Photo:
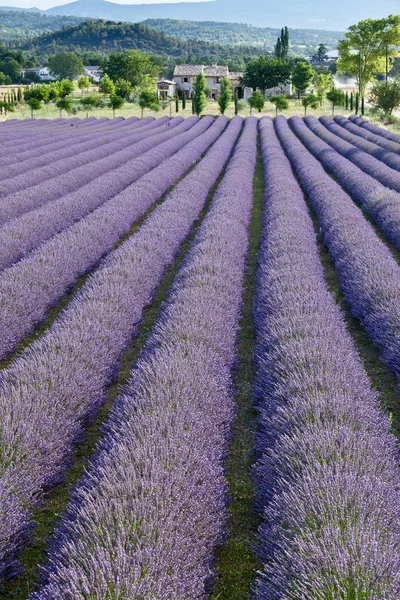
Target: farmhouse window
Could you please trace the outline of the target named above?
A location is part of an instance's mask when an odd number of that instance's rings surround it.
[[[183,82],[186,82],[184,83],[188,82],[188,78],[186,77],[184,77],[183,80]]]

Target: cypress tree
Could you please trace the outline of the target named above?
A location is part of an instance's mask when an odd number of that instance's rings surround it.
[[[179,111],[179,98],[178,94],[175,94],[175,110],[177,114]]]
[[[278,37],[274,49],[274,53],[277,58],[281,58],[282,56],[282,46],[281,39],[282,38]]]
[[[185,110],[186,106],[186,94],[184,89],[182,92],[182,109]]]
[[[283,49],[284,51],[282,57],[283,59],[287,58],[288,53],[289,49],[289,31],[287,26],[285,26],[283,34]]]
[[[354,104],[353,92],[351,92],[350,97],[350,110],[352,113]]]
[[[224,114],[226,109],[227,109],[232,100],[232,91],[229,79],[227,77],[223,77],[220,81],[220,92],[218,98],[218,103],[220,110],[221,114]]]
[[[347,111],[349,108],[349,100],[348,91],[346,91],[345,98],[345,105]]]
[[[22,92],[21,87],[18,87],[17,98],[19,103],[22,102]]]
[[[202,71],[196,78],[194,85],[194,97],[193,95],[194,104],[193,105],[195,114],[198,116],[202,113],[207,103],[205,92],[207,86],[206,79]]]
[[[238,91],[236,87],[235,91],[234,100],[235,111],[235,115],[238,115]]]
[[[357,91],[355,98],[355,114],[358,114],[359,110],[359,94]]]
[[[364,109],[365,111],[364,102],[364,97],[362,97],[361,102],[361,115],[364,116]]]

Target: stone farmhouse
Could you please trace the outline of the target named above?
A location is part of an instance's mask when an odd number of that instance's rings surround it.
[[[212,98],[216,98],[220,90],[220,78],[227,77],[231,82],[232,88],[238,90],[238,97],[248,99],[254,91],[250,88],[240,86],[240,77],[244,74],[241,72],[230,72],[227,66],[211,65],[193,65],[183,64],[175,66],[173,80],[176,84],[176,90],[185,92],[187,98],[191,98],[193,91],[193,85],[197,76],[203,71],[206,78],[208,88],[210,89]],[[265,97],[267,98],[272,95],[281,93],[281,88],[272,88],[265,91]],[[282,91],[286,96],[292,93],[291,84],[287,84]]]
[[[243,97],[243,91],[239,84],[239,78],[243,73],[230,73],[227,66],[213,65],[190,65],[184,64],[175,66],[173,79],[176,84],[177,90],[184,91],[188,99],[191,98],[193,91],[193,85],[197,76],[202,72],[204,73],[208,87],[211,91],[211,95],[214,99],[219,94],[220,88],[220,79],[227,76],[230,80],[233,88],[238,88],[239,93],[239,97]]]

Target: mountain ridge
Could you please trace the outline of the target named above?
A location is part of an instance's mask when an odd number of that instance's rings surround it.
[[[42,11],[35,7],[24,11],[39,12],[48,15],[61,15],[130,22],[139,22],[148,19],[175,19],[193,21],[207,21],[244,23],[264,27],[281,27],[285,25],[291,28],[299,28],[336,31],[342,31],[352,24],[364,18],[380,18],[399,12],[398,0],[380,0],[379,4],[374,0],[364,0],[361,6],[358,0],[337,0],[333,3],[321,4],[320,0],[308,0],[301,4],[278,5],[272,0],[248,0],[245,4],[240,0],[211,0],[207,2],[188,2],[153,4],[118,4],[104,0],[77,0],[64,5],[50,8]],[[17,10],[7,6],[0,9]]]

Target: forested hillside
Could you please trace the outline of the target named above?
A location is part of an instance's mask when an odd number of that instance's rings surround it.
[[[234,23],[206,21],[189,21],[169,19],[147,19],[143,24],[174,37],[186,40],[204,40],[209,42],[230,45],[255,44],[267,49],[272,49],[281,30],[274,28],[263,28],[241,23]],[[290,28],[290,39],[293,47],[302,46],[310,46],[314,47],[321,43],[329,47],[336,47],[337,42],[342,36],[341,32],[309,29],[294,29]]]
[[[46,55],[66,51],[81,53],[89,51],[102,52],[106,54],[130,49],[134,49],[151,54],[185,60],[195,59],[201,62],[225,62],[237,59],[248,58],[257,54],[259,50],[250,46],[239,46],[229,47],[202,41],[185,41],[168,36],[163,33],[140,24],[120,23],[88,20],[75,27],[68,27],[56,32],[45,34],[27,41],[17,43],[16,46],[21,49],[39,55]]]
[[[56,31],[61,29],[66,26],[72,26],[80,24],[84,19],[72,16],[47,16],[39,13],[14,11],[6,11],[0,10],[0,43],[8,42],[14,40],[30,38],[44,33]]]

